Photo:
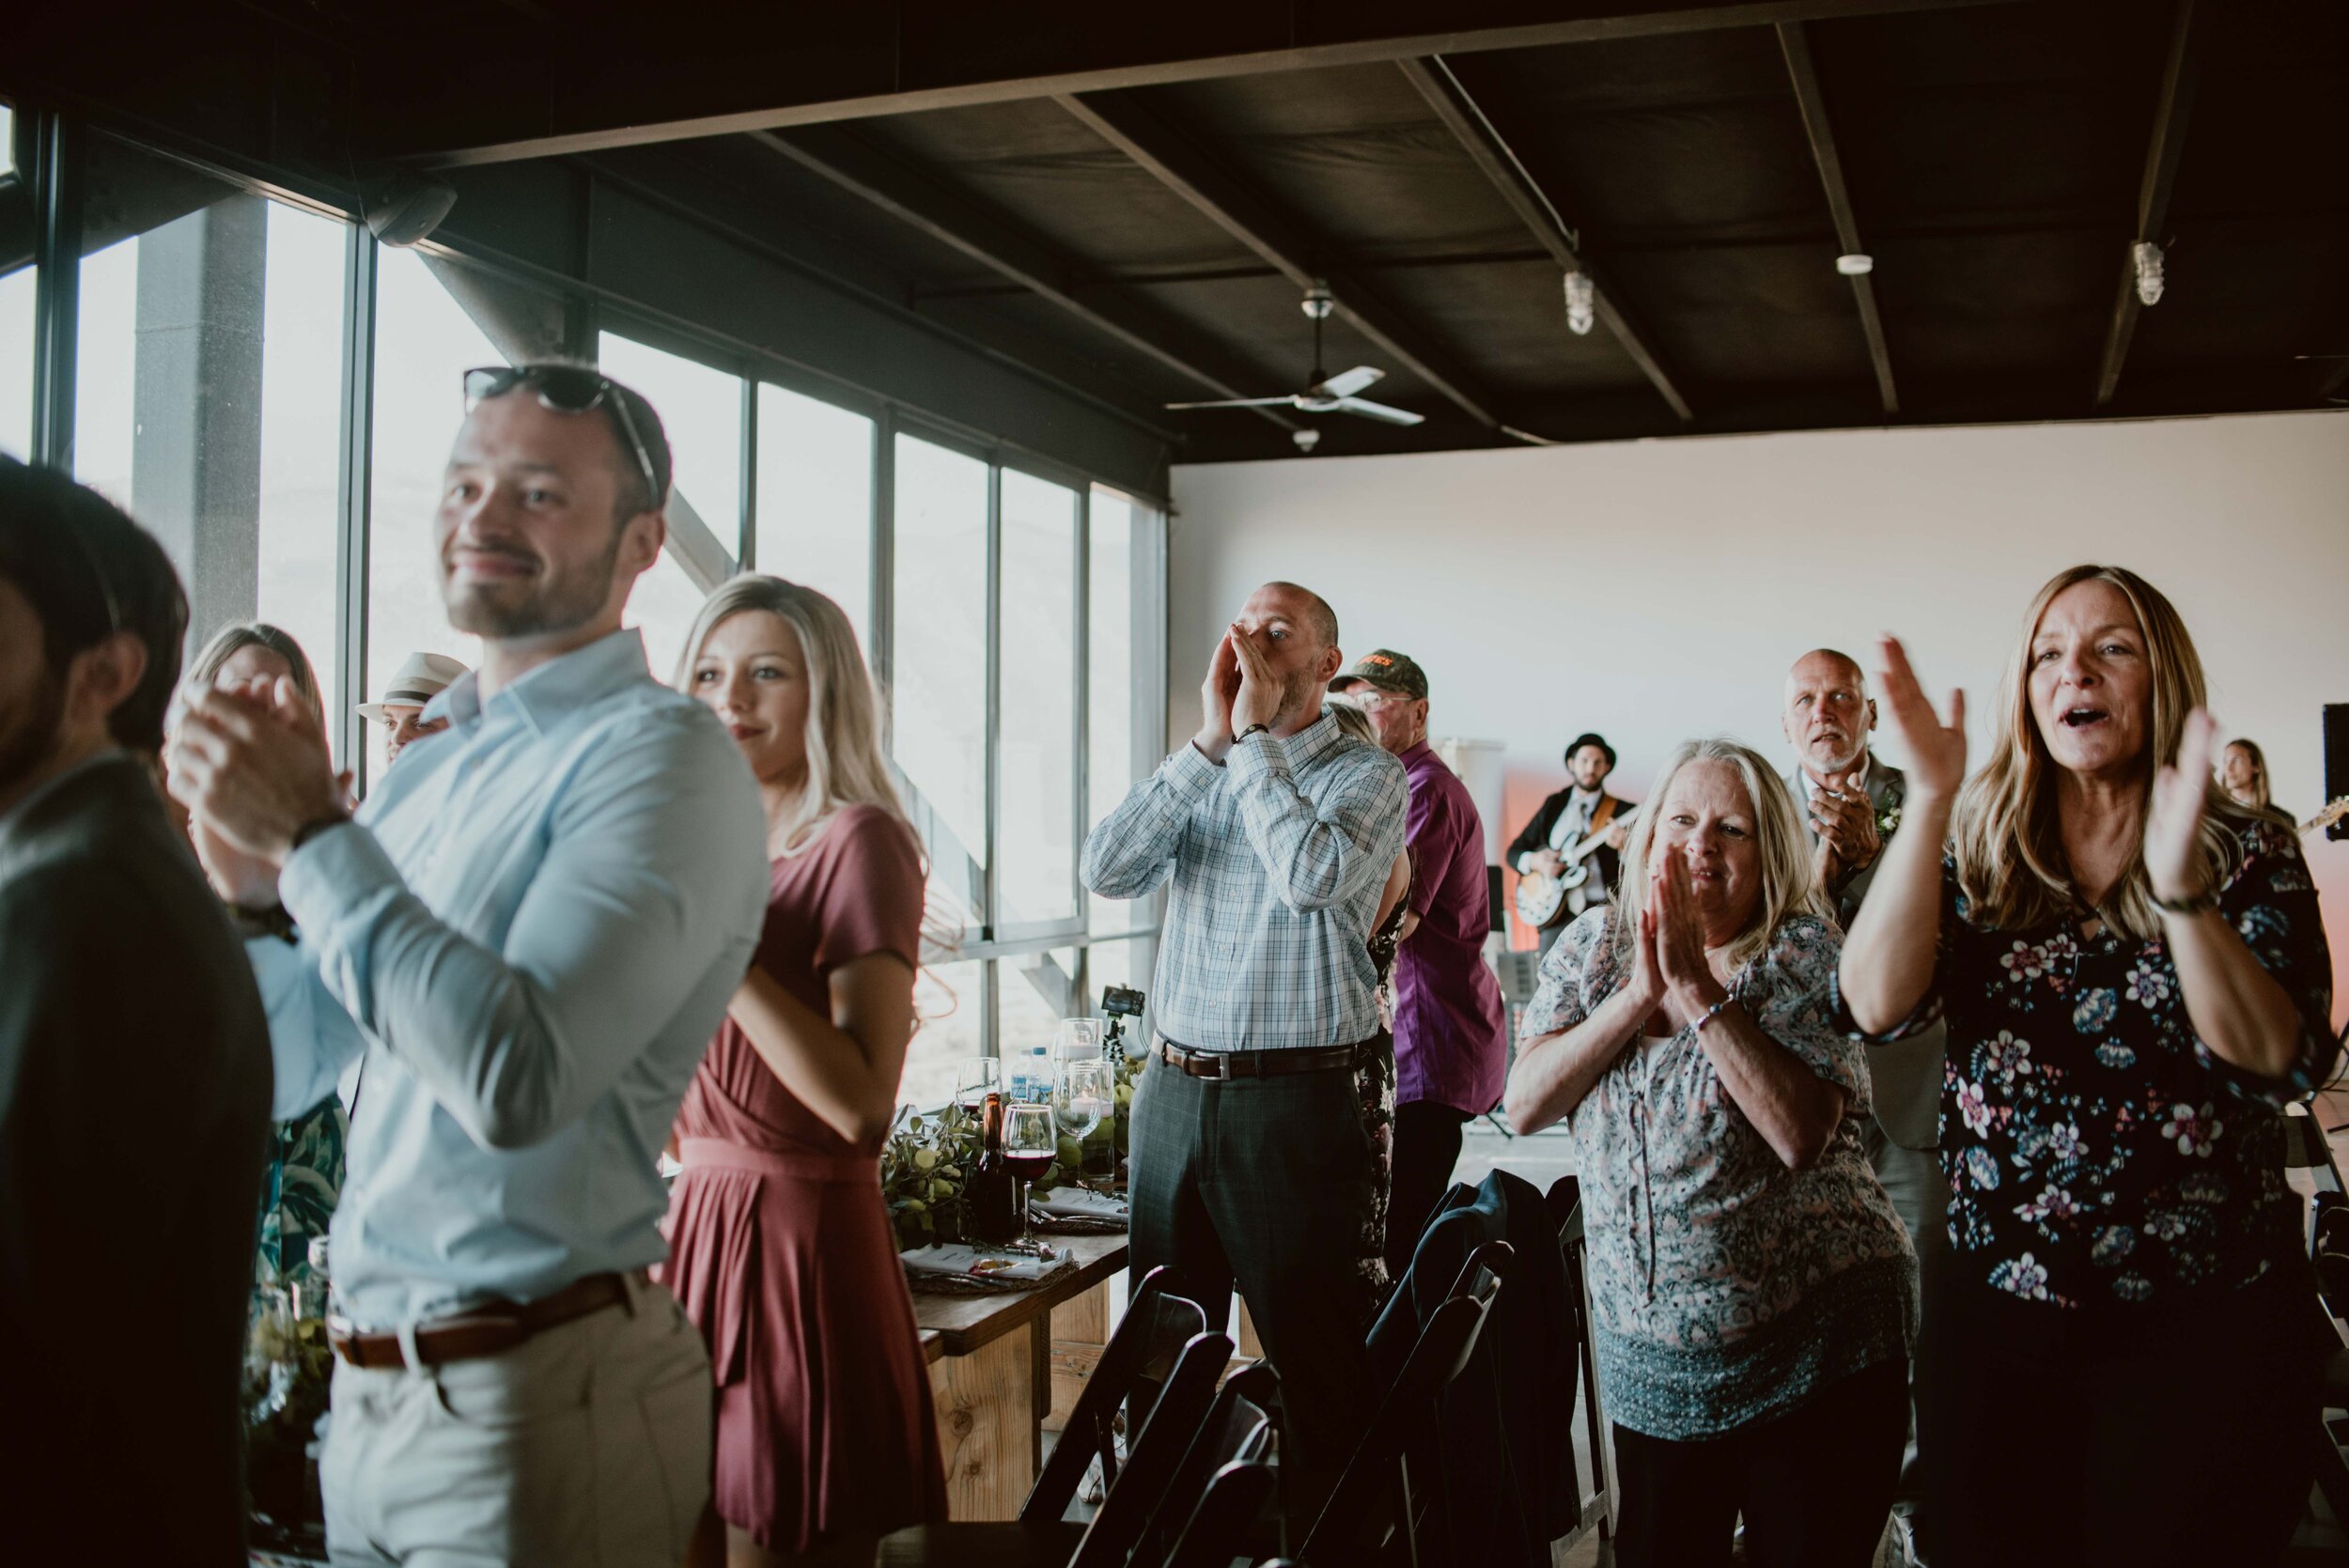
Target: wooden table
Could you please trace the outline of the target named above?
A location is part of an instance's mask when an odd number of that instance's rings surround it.
[[[1041,1466],[1043,1432],[1053,1416],[1063,1420],[1109,1336],[1109,1283],[1128,1264],[1128,1237],[1118,1234],[1050,1237],[1074,1253],[1077,1265],[1036,1289],[979,1297],[914,1291],[913,1302],[930,1373],[953,1519],[1006,1520],[1015,1518]]]

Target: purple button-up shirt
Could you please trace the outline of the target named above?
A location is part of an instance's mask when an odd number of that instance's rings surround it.
[[[1500,1100],[1506,1075],[1506,1014],[1495,977],[1481,955],[1490,922],[1483,830],[1470,796],[1456,775],[1423,741],[1401,753],[1410,790],[1407,842],[1414,866],[1408,902],[1421,923],[1401,948],[1396,966],[1394,1022],[1398,1102],[1435,1101],[1475,1116],[1488,1110]]]

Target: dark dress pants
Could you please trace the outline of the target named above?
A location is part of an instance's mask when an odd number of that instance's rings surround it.
[[[1615,1560],[1625,1568],[1727,1568],[1740,1514],[1746,1524],[1745,1560],[1758,1568],[1867,1568],[1874,1562],[1892,1498],[1908,1411],[1907,1361],[1905,1358],[1871,1366],[1826,1386],[1784,1416],[1762,1419],[1715,1438],[1684,1441],[1654,1437],[1616,1424],[1612,1430],[1622,1505]]]
[[[1949,1250],[1948,1214],[1951,1197],[1936,1149],[1913,1150],[1892,1141],[1874,1115],[1857,1118],[1862,1149],[1909,1237],[1922,1269],[1934,1265]],[[1895,1503],[1911,1514],[1912,1526],[1930,1547],[1923,1500],[1923,1469],[1914,1411],[1916,1367],[1912,1363],[1911,1385],[1912,1414]]]
[[[1436,1101],[1416,1101],[1395,1107],[1391,1187],[1385,1238],[1385,1257],[1389,1280],[1399,1284],[1408,1269],[1421,1234],[1450,1186],[1460,1154],[1467,1113]]]
[[[1178,1276],[1177,1291],[1205,1307],[1211,1328],[1224,1323],[1234,1285],[1246,1303],[1268,1359],[1280,1376],[1284,1415],[1283,1467],[1295,1467],[1283,1490],[1294,1530],[1303,1530],[1333,1485],[1376,1407],[1363,1344],[1373,1303],[1361,1244],[1372,1205],[1372,1155],[1350,1068],[1337,1067],[1267,1078],[1226,1080],[1193,1079],[1154,1056],[1136,1093],[1129,1127],[1131,1279],[1166,1265]]]
[[[1934,1568],[2003,1568],[2037,1562],[2255,1568],[2279,1561],[2308,1502],[2320,1431],[2320,1369],[2329,1338],[2306,1260],[2291,1257],[2256,1283],[2187,1303],[2074,1312],[1996,1291],[1978,1277],[1979,1265],[1947,1257],[1926,1273],[1918,1390]]]

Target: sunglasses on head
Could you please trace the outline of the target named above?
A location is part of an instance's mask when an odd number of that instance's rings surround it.
[[[464,407],[469,414],[483,401],[504,396],[518,387],[530,388],[542,407],[560,413],[583,414],[607,406],[626,435],[655,506],[660,505],[664,491],[630,407],[630,401],[618,382],[584,366],[537,365],[475,367],[463,372]]]

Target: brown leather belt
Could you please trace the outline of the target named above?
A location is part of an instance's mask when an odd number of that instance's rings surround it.
[[[602,1273],[585,1277],[552,1295],[528,1303],[491,1301],[471,1308],[462,1313],[416,1325],[413,1336],[418,1358],[427,1367],[500,1355],[521,1344],[539,1332],[629,1300],[629,1282],[620,1273]],[[408,1363],[397,1332],[356,1332],[346,1320],[329,1321],[328,1334],[334,1352],[345,1361],[362,1368],[403,1369]],[[649,1279],[642,1270],[636,1272],[640,1281]]]
[[[1195,1078],[1222,1080],[1270,1077],[1352,1066],[1361,1047],[1355,1045],[1317,1048],[1210,1052],[1191,1049],[1159,1035],[1152,1051],[1171,1067]]]

